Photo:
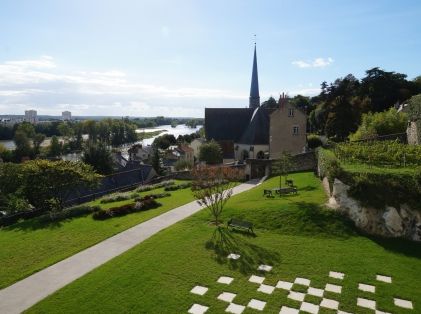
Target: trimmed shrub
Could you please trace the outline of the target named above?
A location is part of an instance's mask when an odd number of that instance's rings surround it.
[[[318,147],[322,146],[322,143],[323,144],[321,139],[320,136],[313,134],[312,134],[307,137],[307,142],[308,146],[310,149],[314,149]]]
[[[130,194],[126,193],[114,193],[116,194],[112,194],[101,199],[100,203],[103,204],[120,201],[127,200],[131,199],[132,198]]]
[[[153,197],[149,196],[150,197],[145,197],[141,198],[135,203],[123,205],[118,207],[114,207],[107,209],[101,209],[93,214],[93,219],[99,220],[103,220],[114,217],[123,216],[132,213],[151,209],[156,208],[162,205],[156,201]]]
[[[63,211],[46,214],[43,215],[38,218],[40,222],[44,222],[59,221],[71,218],[74,218],[83,216],[88,215],[92,213],[96,213],[102,209],[98,206],[79,205],[81,206],[76,206],[65,209]]]
[[[159,183],[147,185],[143,185],[138,187],[135,191],[138,192],[142,192],[149,191],[154,189],[166,187],[170,186],[175,185],[175,181],[171,180],[167,180],[169,181],[164,181]]]
[[[184,183],[177,185],[168,186],[163,189],[166,191],[173,191],[181,189],[185,189],[191,187],[192,185],[192,183],[191,182],[187,182],[185,183]]]
[[[333,152],[329,150],[319,147],[316,154],[318,161],[318,166],[319,176],[322,178],[327,177],[331,186],[332,186],[334,179],[339,177],[343,174],[343,170],[338,160]]]

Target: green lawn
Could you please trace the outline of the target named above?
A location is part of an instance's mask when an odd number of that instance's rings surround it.
[[[273,265],[273,270],[266,275],[265,284],[274,286],[278,280],[293,281],[297,277],[311,278],[311,286],[322,289],[327,282],[343,285],[342,294],[326,292],[326,297],[340,301],[340,309],[354,313],[374,313],[374,311],[356,307],[356,297],[375,298],[379,310],[395,313],[421,313],[421,290],[419,286],[419,275],[421,271],[421,245],[397,240],[378,239],[359,234],[347,220],[321,206],[326,200],[319,182],[311,173],[299,173],[292,176],[300,191],[298,195],[269,199],[262,198],[262,189],[276,187],[278,178],[270,179],[257,188],[234,197],[230,200],[224,213],[224,219],[235,216],[251,221],[256,225],[256,238],[240,232],[230,232],[223,228],[219,229],[209,224],[209,213],[204,210],[161,232],[50,296],[32,308],[27,312],[34,313],[185,313],[194,302],[211,307],[207,313],[223,313],[228,304],[215,298],[224,291],[236,293],[235,303],[245,305],[253,298],[267,302],[265,313],[279,313],[282,304],[297,308],[300,303],[287,298],[286,290],[277,289],[270,295],[256,291],[259,285],[247,282],[251,274],[259,275],[256,269],[260,263]],[[398,308],[392,304],[395,296],[414,301],[415,310],[411,311]],[[376,285],[377,289],[375,295],[357,290],[359,282]],[[210,288],[204,296],[194,295],[188,292],[196,285],[202,285]],[[380,283],[375,280],[375,274],[392,275],[393,284]],[[228,286],[217,283],[219,276],[234,276],[234,282]],[[345,272],[344,281],[328,278],[329,271]],[[227,253],[239,253],[242,257],[237,261],[226,260]],[[307,295],[304,300],[319,304],[320,298]],[[292,290],[305,291],[302,287],[294,285]],[[318,313],[337,313],[330,310],[323,309]],[[259,313],[248,308],[243,313]]]
[[[364,172],[381,174],[385,173],[386,174],[410,174],[410,175],[414,174],[417,168],[416,166],[400,167],[377,166],[373,166],[366,164],[361,163],[357,163],[341,162],[342,167],[347,171],[353,173],[364,173]]]
[[[114,217],[103,221],[95,220],[90,215],[66,220],[55,223],[41,223],[36,219],[25,221],[0,230],[0,288],[5,287],[33,273],[57,262],[120,232],[163,213],[169,210],[189,202],[194,199],[190,189],[184,189],[171,192],[171,197],[157,199],[163,206],[150,210],[131,214],[121,217]],[[98,200],[89,204],[100,204],[103,208],[107,208],[122,205],[134,201],[128,200],[103,204]],[[163,188],[141,193],[141,195],[163,192]]]

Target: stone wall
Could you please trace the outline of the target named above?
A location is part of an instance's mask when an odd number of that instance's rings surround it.
[[[407,128],[407,136],[408,144],[415,145],[420,145],[421,143],[421,137],[420,139],[421,130],[419,130],[419,127],[421,124],[419,121],[417,125],[417,122],[415,121],[410,121]]]
[[[317,168],[317,160],[314,152],[313,151],[311,152],[301,153],[293,156],[293,165],[292,170],[293,172],[304,171],[310,171],[308,170],[315,171]]]
[[[328,206],[341,212],[353,220],[356,226],[362,230],[370,234],[388,237],[400,237],[415,241],[421,241],[421,212],[410,208],[407,204],[403,204],[398,208],[387,206],[381,209],[362,206],[359,202],[348,195],[350,187],[339,180],[335,179],[332,187],[326,186],[325,190],[329,196],[329,201]],[[322,183],[329,185],[328,181],[324,178]]]

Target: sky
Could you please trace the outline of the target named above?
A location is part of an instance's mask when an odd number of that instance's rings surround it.
[[[116,0],[112,1],[102,0],[0,0],[0,114],[23,114],[26,109],[36,109],[40,115],[61,115],[62,110],[69,110],[76,115],[203,117],[205,107],[248,107],[254,40],[256,33],[258,67],[261,102],[271,96],[278,98],[281,93],[311,95],[318,95],[322,81],[331,82],[350,73],[359,78],[363,77],[366,70],[377,66],[386,70],[404,73],[411,79],[421,74],[420,64],[421,42],[419,35],[421,28],[421,1],[363,0],[344,1],[256,0],[167,0]]]

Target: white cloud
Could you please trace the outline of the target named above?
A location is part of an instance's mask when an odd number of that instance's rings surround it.
[[[292,64],[299,67],[300,68],[323,68],[328,66],[332,64],[335,61],[330,57],[326,58],[322,58],[320,57],[311,61],[307,61],[299,60],[293,61]]]
[[[203,116],[205,105],[211,107],[219,104],[225,100],[236,100],[239,104],[247,101],[247,95],[237,92],[227,90],[191,87],[164,86],[156,84],[147,84],[137,81],[122,71],[114,70],[101,72],[97,71],[90,71],[64,72],[51,56],[43,56],[38,59],[30,60],[8,61],[0,63],[0,107],[3,113],[22,114],[24,110],[30,107],[38,110],[40,114],[59,115],[63,109],[71,110],[74,115],[81,115],[154,116],[158,115],[189,116]]]

